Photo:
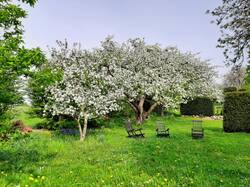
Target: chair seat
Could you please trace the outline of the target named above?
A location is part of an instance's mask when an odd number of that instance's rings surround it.
[[[144,129],[140,128],[133,128],[132,124],[130,120],[129,120],[125,123],[125,127],[127,131],[128,135],[129,138],[138,137],[144,137],[144,133],[142,133],[142,130]]]
[[[156,127],[157,136],[160,137],[170,137],[169,128],[166,128],[163,122],[158,121],[156,124],[157,129]]]
[[[203,131],[192,131],[192,134],[203,134]]]

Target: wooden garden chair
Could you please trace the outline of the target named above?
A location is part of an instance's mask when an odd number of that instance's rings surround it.
[[[166,129],[166,128],[163,122],[157,121],[156,124],[156,128],[157,136],[160,137],[170,137],[169,128]]]
[[[140,137],[144,137],[144,133],[142,132],[142,128],[136,128],[138,129],[133,128],[132,124],[130,120],[127,120],[125,124],[125,128],[128,134],[128,137],[133,137],[131,138]]]
[[[192,120],[193,125],[192,132],[192,138],[196,139],[203,138],[204,136],[204,128],[202,126],[202,120]]]

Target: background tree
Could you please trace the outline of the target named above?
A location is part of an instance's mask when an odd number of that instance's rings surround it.
[[[246,72],[246,68],[244,67],[239,68],[233,67],[230,72],[227,73],[224,77],[224,83],[223,81],[224,87],[237,87],[235,88],[239,89],[243,87],[245,83],[245,79],[247,75]]]
[[[221,28],[222,36],[218,40],[218,47],[224,48],[224,53],[226,60],[227,64],[232,64],[241,65],[244,60],[244,56],[249,62],[250,52],[250,0],[222,0],[222,4],[213,10],[211,14],[216,17],[216,24]]]
[[[42,116],[43,116],[44,107],[48,100],[47,99],[46,90],[49,86],[62,79],[62,76],[60,72],[53,69],[49,66],[48,62],[45,62],[45,63],[37,67],[30,75],[30,77],[28,81],[28,93],[33,109],[37,115]]]
[[[244,88],[247,88],[245,89],[250,90],[250,63],[247,67],[246,71],[246,75]]]
[[[183,54],[177,48],[162,48],[158,45],[148,45],[141,39],[128,40],[126,43],[120,44],[112,40],[112,37],[108,37],[102,44],[101,48],[96,50],[97,53],[102,67],[112,79],[112,83],[111,87],[115,85],[123,90],[123,101],[128,103],[134,111],[137,123],[141,124],[157,106],[161,105],[168,109],[176,106],[194,97],[205,96],[211,97],[215,96],[216,92],[214,81],[215,72],[211,66],[206,61],[202,61],[194,55],[190,53]],[[146,100],[150,99],[150,105],[146,112],[144,105]]]
[[[1,29],[0,38],[0,94],[0,112],[2,113],[8,109],[8,107],[19,102],[22,98],[18,92],[18,87],[16,83],[20,75],[28,75],[30,71],[30,66],[35,66],[39,64],[44,60],[44,56],[40,50],[41,49],[27,49],[24,47],[24,43],[22,39],[23,30],[22,23],[22,19],[26,17],[27,13],[18,5],[14,4],[9,0],[0,0],[0,31]],[[33,6],[37,0],[22,0],[22,2]]]

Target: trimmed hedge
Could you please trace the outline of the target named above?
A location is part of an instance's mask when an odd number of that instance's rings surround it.
[[[243,91],[245,92],[231,92],[225,93],[224,114],[223,127],[225,132],[250,132],[250,92],[248,91],[249,92]]]
[[[232,92],[237,91],[237,88],[235,87],[226,87],[228,88],[224,88],[224,93],[228,92]]]
[[[185,104],[181,104],[180,109],[182,115],[197,115],[210,116],[214,115],[214,104],[212,100],[208,98],[197,98]]]

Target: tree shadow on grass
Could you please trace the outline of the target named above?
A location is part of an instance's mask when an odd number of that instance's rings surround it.
[[[0,151],[0,170],[4,172],[5,173],[31,173],[35,174],[37,168],[44,167],[49,160],[53,159],[56,155],[56,153],[53,153],[43,150],[48,148],[46,147],[26,147],[26,145],[21,146],[17,146],[17,147],[9,145],[8,147],[1,150]]]

